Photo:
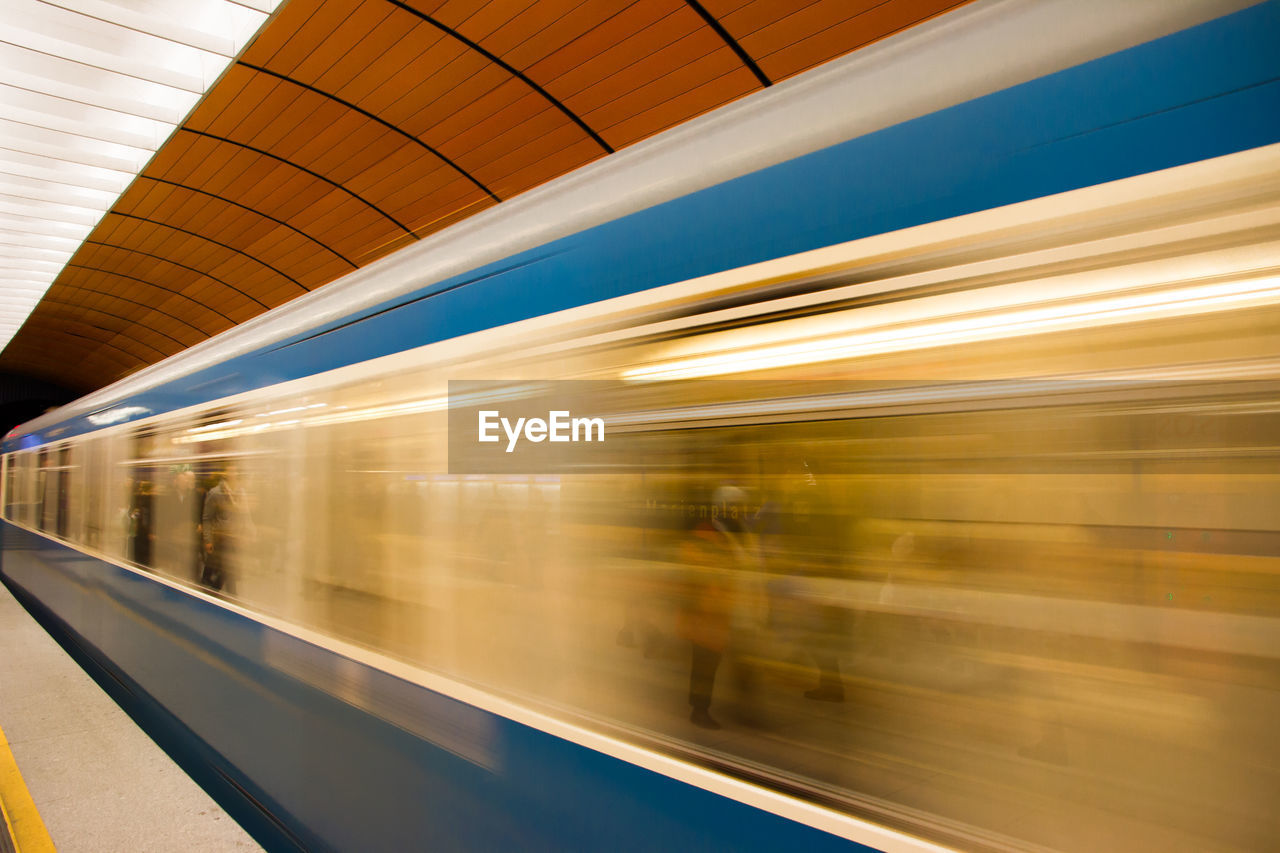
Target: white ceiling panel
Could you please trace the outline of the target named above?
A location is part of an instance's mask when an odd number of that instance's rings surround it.
[[[7,345],[67,262],[107,211],[213,83],[266,22],[281,0],[4,0],[0,5],[0,351]]]

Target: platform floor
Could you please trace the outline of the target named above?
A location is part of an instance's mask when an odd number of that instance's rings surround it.
[[[18,853],[39,853],[54,848],[61,853],[134,853],[138,851],[257,851],[261,847],[167,756],[62,649],[0,583],[0,795],[19,842]],[[48,834],[41,840],[40,822]]]

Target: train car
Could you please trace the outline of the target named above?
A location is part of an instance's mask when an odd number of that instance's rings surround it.
[[[1280,449],[1280,2],[1002,2],[977,2],[728,106],[466,220],[320,290],[16,429],[3,443],[3,580],[139,723],[269,849],[875,849],[1265,849],[1279,836],[1280,748]],[[553,446],[527,425],[536,412],[581,414],[602,440]],[[526,424],[484,444],[479,430],[505,412]]]

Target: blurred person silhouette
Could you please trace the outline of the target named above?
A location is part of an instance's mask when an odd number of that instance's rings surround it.
[[[134,480],[131,490],[128,515],[129,557],[134,563],[145,566],[151,566],[155,536],[153,524],[153,495],[150,481],[144,477],[140,476]]]
[[[175,466],[171,487],[168,492],[161,495],[157,515],[162,531],[158,541],[160,565],[184,580],[198,581],[200,576],[202,541],[201,531],[202,525],[203,500],[196,488],[196,477],[189,465]]]
[[[714,731],[722,727],[710,714],[716,674],[729,641],[732,604],[732,590],[727,566],[732,560],[732,549],[726,535],[705,521],[699,524],[680,548],[679,559],[687,571],[677,618],[677,633],[691,644],[691,658],[689,700],[692,724]]]
[[[202,539],[205,553],[201,584],[213,590],[234,593],[237,562],[253,532],[252,523],[249,517],[246,497],[241,487],[239,472],[235,465],[228,465],[217,483],[205,496],[201,520]]]

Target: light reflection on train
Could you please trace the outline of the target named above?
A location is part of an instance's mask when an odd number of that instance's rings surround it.
[[[630,428],[628,450],[609,474],[448,475],[443,407],[440,369],[424,367],[331,387],[314,386],[292,400],[217,406],[18,455],[10,469],[8,517],[290,621],[718,767],[744,768],[782,788],[847,808],[998,831],[1026,843],[1081,845],[1081,831],[1108,847],[1164,839],[1176,847],[1257,848],[1275,835],[1280,699],[1280,473],[1277,469],[1276,309],[1270,308],[916,352],[722,382],[622,385],[593,404]],[[638,357],[616,349],[539,357],[514,354],[476,369],[483,376],[586,376],[589,367]],[[1152,381],[1132,379],[1134,365],[1162,364],[1172,343],[1192,335],[1228,342],[1211,371],[1145,371]],[[1015,377],[1061,373],[1094,352],[1091,376],[1051,385]],[[1222,365],[1253,365],[1247,382]]]

